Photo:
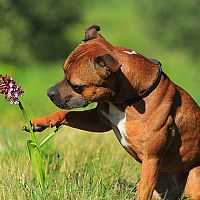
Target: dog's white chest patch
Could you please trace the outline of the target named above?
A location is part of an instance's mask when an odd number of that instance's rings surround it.
[[[109,120],[112,125],[113,131],[114,129],[115,134],[122,146],[127,147],[128,145],[126,139],[126,132],[125,127],[126,117],[125,112],[123,112],[118,109],[113,105],[110,102],[109,104],[109,111],[108,113],[102,112],[103,115]]]

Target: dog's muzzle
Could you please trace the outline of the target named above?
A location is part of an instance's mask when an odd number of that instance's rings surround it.
[[[62,109],[68,109],[68,110],[76,108],[80,108],[85,107],[91,103],[91,102],[86,100],[81,97],[78,97],[70,95],[64,98],[62,98],[58,90],[54,86],[50,88],[47,93],[48,96],[54,104],[58,107]]]

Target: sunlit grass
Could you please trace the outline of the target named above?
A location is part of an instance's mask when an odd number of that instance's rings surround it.
[[[0,158],[1,165],[0,166],[1,173],[0,174],[0,189],[2,192],[0,195],[0,199],[25,199],[29,198],[36,199],[44,198],[53,199],[110,199],[122,198],[121,199],[134,197],[135,185],[138,180],[139,165],[135,163],[131,157],[121,148],[112,132],[105,134],[93,134],[80,131],[74,131],[70,128],[62,128],[48,145],[43,149],[43,153],[47,171],[47,179],[46,183],[47,189],[44,195],[42,197],[38,189],[37,183],[33,175],[27,153],[23,138],[21,133],[14,139],[19,142],[9,141],[9,143],[3,142],[4,147],[1,151]]]

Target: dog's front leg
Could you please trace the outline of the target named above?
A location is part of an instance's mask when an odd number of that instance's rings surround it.
[[[67,115],[69,111],[61,111],[63,110],[56,112],[49,115],[35,118],[31,120],[32,127],[34,132],[40,132],[44,130],[49,127],[58,127],[66,123],[66,115]],[[24,129],[27,131],[29,131],[27,127],[28,126],[24,126]]]
[[[97,107],[93,109],[84,111],[74,111],[62,110],[51,114],[47,116],[39,117],[32,120],[31,121],[33,128],[34,131],[42,131],[47,128],[50,127],[54,127],[54,126],[58,127],[62,125],[66,125],[83,130],[97,132],[105,132],[111,130],[111,128],[105,121],[101,119],[97,110]],[[27,125],[23,128],[28,131]]]
[[[139,185],[139,191],[137,191],[137,199],[140,200],[151,200],[153,192],[155,188],[158,177],[159,172],[159,168],[160,160],[157,158],[145,158],[142,163],[141,173],[141,177]]]

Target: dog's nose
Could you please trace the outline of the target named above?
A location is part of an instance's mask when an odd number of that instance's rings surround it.
[[[57,91],[53,88],[49,88],[48,92],[47,93],[48,97],[52,100],[58,98],[59,95]]]

